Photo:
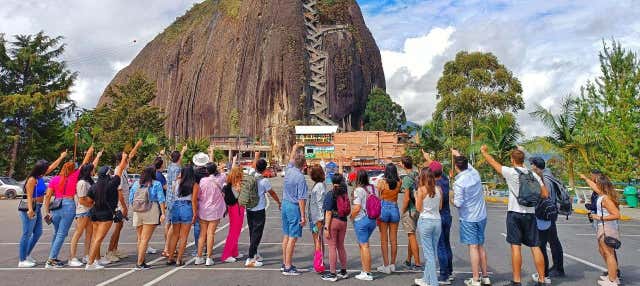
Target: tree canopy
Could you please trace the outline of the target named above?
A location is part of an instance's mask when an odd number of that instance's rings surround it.
[[[368,97],[364,115],[364,130],[373,130],[393,132],[399,131],[406,122],[406,116],[402,107],[391,99],[390,95],[380,88],[374,88]]]
[[[0,168],[6,169],[8,175],[21,177],[25,175],[26,169],[38,159],[56,157],[61,148],[64,121],[73,113],[76,107],[74,102],[69,97],[69,90],[77,77],[77,73],[71,71],[66,67],[66,63],[60,59],[66,47],[62,42],[63,37],[51,37],[40,32],[34,35],[18,35],[14,37],[14,41],[8,42],[0,33],[0,113],[1,123],[0,150],[9,156],[0,160]]]

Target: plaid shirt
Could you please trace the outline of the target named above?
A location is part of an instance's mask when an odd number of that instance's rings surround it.
[[[175,163],[170,163],[167,169],[167,192],[166,205],[168,210],[171,209],[177,197],[175,190],[177,186],[176,181],[178,176],[180,172],[180,166]]]

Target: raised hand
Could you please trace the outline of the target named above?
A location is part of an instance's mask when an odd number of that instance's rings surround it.
[[[457,150],[452,148],[451,151],[452,155],[455,157],[457,157],[461,156],[460,152]]]
[[[66,150],[62,152],[61,151],[60,158],[64,158],[67,157],[68,153],[68,150]]]
[[[487,145],[484,145],[484,143],[481,147],[481,152],[484,153],[488,153],[488,149]]]

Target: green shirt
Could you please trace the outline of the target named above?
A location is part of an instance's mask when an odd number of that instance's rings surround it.
[[[418,173],[417,172],[412,170],[403,178],[402,183],[401,189],[404,191],[404,190],[408,190],[413,193],[415,192],[416,188],[416,179],[418,175]],[[416,210],[415,204],[414,201],[410,200],[409,205],[407,210]],[[409,195],[408,193],[404,195]]]

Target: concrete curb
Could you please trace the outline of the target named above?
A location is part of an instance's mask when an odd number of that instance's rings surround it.
[[[485,196],[485,201],[491,203],[495,203],[508,204],[508,198],[507,198],[486,197]],[[574,208],[574,213],[576,214],[585,215],[589,214],[587,210],[583,208]],[[620,220],[625,221],[629,221],[634,220],[631,216],[622,215],[621,216]]]

